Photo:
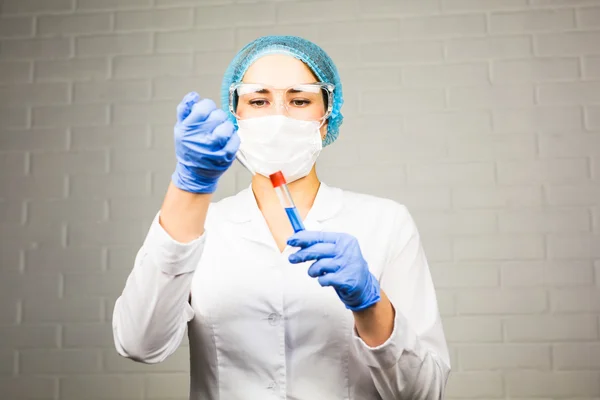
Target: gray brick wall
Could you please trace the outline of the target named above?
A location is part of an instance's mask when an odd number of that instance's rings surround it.
[[[258,34],[297,34],[318,42],[336,59],[345,85],[347,118],[338,142],[324,151],[318,165],[321,178],[331,185],[392,198],[407,205],[417,220],[431,264],[453,361],[448,399],[600,399],[600,0],[272,0],[3,0],[1,4],[0,33],[0,399],[185,399],[188,388],[186,345],[163,364],[148,367],[120,358],[113,349],[110,322],[112,308],[151,220],[160,203],[174,165],[172,126],[177,102],[189,89],[218,100],[221,75],[236,50]],[[236,165],[222,180],[217,197],[229,196],[249,184],[248,174]]]

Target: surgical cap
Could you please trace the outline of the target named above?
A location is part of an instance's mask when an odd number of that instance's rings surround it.
[[[321,82],[329,83],[334,85],[332,112],[328,119],[327,133],[322,146],[330,145],[339,136],[339,128],[343,120],[343,116],[340,111],[343,103],[342,86],[337,69],[332,60],[321,47],[303,38],[294,36],[262,36],[244,46],[236,55],[226,70],[222,83],[221,94],[221,101],[222,107],[228,114],[233,123],[237,126],[237,122],[234,116],[229,112],[229,90],[232,83],[240,82],[250,65],[263,56],[270,54],[284,54],[292,56],[304,62],[312,71]]]

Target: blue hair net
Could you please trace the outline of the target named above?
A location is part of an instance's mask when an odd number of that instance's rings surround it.
[[[245,46],[238,52],[226,70],[222,83],[221,92],[221,101],[222,107],[228,114],[233,123],[237,126],[237,122],[234,116],[229,112],[229,89],[232,83],[240,82],[250,65],[263,56],[270,54],[284,54],[292,56],[304,62],[312,71],[321,82],[329,83],[334,85],[333,102],[332,112],[328,119],[327,133],[322,146],[330,145],[339,136],[339,128],[343,120],[343,116],[340,111],[343,103],[342,86],[337,69],[332,60],[322,48],[304,38],[293,36],[264,36],[256,39]]]

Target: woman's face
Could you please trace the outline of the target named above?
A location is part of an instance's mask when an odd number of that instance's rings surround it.
[[[274,54],[261,57],[250,66],[243,77],[242,82],[261,84],[279,89],[285,89],[299,84],[314,83],[319,81],[308,66],[301,61],[291,56],[279,54]],[[325,105],[321,95],[319,95],[318,100],[321,107],[316,108],[310,106],[304,109],[304,112],[313,112],[315,120],[319,119],[323,112]],[[321,135],[324,139],[327,131],[327,122],[325,122],[321,128]],[[242,107],[241,103],[238,107]]]

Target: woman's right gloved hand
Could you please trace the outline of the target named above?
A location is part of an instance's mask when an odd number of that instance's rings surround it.
[[[189,92],[177,107],[177,122],[174,127],[175,149],[177,161],[176,169],[172,176],[172,180],[175,186],[185,191],[196,193],[213,193],[216,189],[219,178],[230,167],[234,160],[240,144],[240,139],[232,122],[228,120],[227,115],[223,110],[217,108],[215,102],[209,99],[203,99],[195,92]]]

